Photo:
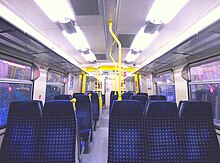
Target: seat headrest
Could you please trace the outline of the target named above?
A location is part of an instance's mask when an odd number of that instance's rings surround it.
[[[80,94],[79,94],[75,96],[76,100],[76,110],[77,108],[78,107],[86,107],[90,106],[90,100],[88,95]]]
[[[94,92],[90,93],[92,95],[91,98],[92,100],[96,100],[99,99],[98,93]]]
[[[46,102],[42,111],[43,112],[43,116],[67,116],[74,115],[74,110],[72,102],[68,100],[54,100]]]
[[[166,100],[166,96],[162,95],[150,95],[149,98],[149,100]]]
[[[148,93],[137,93],[137,95],[143,95],[148,97]]]
[[[71,100],[72,98],[72,96],[71,95],[67,95],[63,94],[65,95],[59,95],[55,96],[54,100]]]
[[[124,100],[122,101],[114,101],[112,108],[111,116],[112,116],[116,115],[114,116],[130,117],[139,116],[143,116],[143,112],[142,110],[141,103],[139,101],[133,100]]]
[[[118,99],[118,95],[112,95],[111,97],[112,101],[114,99],[115,100],[116,99],[117,100]]]
[[[115,95],[115,91],[111,91],[110,96]],[[118,95],[118,91],[116,91],[116,95]]]
[[[159,101],[154,100],[156,101],[149,101],[147,105],[146,114],[147,117],[178,117],[178,115],[177,106],[175,102],[163,101],[157,100]]]
[[[183,102],[181,105],[179,115],[180,113],[180,117],[185,117],[183,116],[192,117],[196,117],[207,116],[211,116],[211,117],[213,116],[211,103],[204,101],[185,101],[187,102]]]
[[[10,103],[9,112],[9,116],[28,117],[33,117],[37,116],[35,117],[41,116],[41,107],[39,101],[27,100],[26,101],[22,101],[12,102]]]
[[[147,101],[148,100],[147,96],[143,95],[132,95],[131,98],[131,100],[136,100]]]

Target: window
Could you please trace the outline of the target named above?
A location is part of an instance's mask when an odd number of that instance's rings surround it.
[[[0,59],[0,110],[0,126],[3,126],[7,124],[7,119],[10,102],[25,100],[30,100],[32,97],[32,89],[33,83],[31,79],[32,70],[30,66],[26,66]]]
[[[46,90],[46,101],[53,100],[56,95],[64,94],[65,90],[65,84],[64,84],[66,80],[65,76],[66,75],[55,71],[50,71],[52,70],[48,71],[47,81]]]
[[[220,72],[220,61],[216,61],[214,62],[208,63],[197,66],[191,67],[190,70],[190,75],[191,81],[189,84],[190,96],[190,100],[202,100],[211,102],[213,111],[213,115],[216,122],[220,120]]]
[[[174,101],[175,103],[176,99],[175,90],[175,85],[173,77],[173,71],[169,71],[164,73],[158,74],[156,74],[153,79],[156,84],[156,90],[157,94],[161,95],[165,95],[168,101]]]

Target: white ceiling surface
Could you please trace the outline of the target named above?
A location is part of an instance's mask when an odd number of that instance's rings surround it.
[[[168,43],[196,21],[201,17],[215,8],[220,4],[220,0],[190,0],[189,2],[169,24],[162,28],[159,35],[151,45],[145,50],[144,50],[135,63],[140,64],[151,55],[155,53],[162,47]],[[10,5],[12,10],[29,23],[33,25],[37,28],[51,41],[59,47],[66,53],[70,55],[82,64],[89,64],[85,60],[75,48],[67,41],[58,28],[41,10],[32,0],[0,0],[4,5],[6,1]],[[143,25],[144,25],[147,14],[152,4],[153,0],[120,0],[118,23],[116,34],[136,34]],[[101,13],[100,15],[86,16],[76,16],[76,20],[77,24],[83,32],[92,50],[96,54],[106,54],[107,52],[105,38],[106,36],[104,32],[103,16]],[[112,18],[114,23],[116,23],[114,19],[115,11],[117,9],[113,8],[116,1],[110,0],[103,0],[106,5],[106,9],[107,19]],[[129,49],[128,47],[122,50],[124,58]],[[109,36],[107,44],[111,45],[112,40]],[[117,49],[116,47],[114,56],[117,57]],[[112,62],[109,60],[105,62]],[[97,63],[98,66],[101,63]],[[112,8],[107,8],[110,6]]]

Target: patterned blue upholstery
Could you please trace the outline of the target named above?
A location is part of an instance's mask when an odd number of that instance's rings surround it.
[[[111,114],[112,106],[113,102],[116,100],[118,100],[118,95],[113,95],[111,96],[110,97],[110,107],[109,108]]]
[[[185,156],[184,158],[185,162],[219,162],[220,158],[220,150],[216,134],[214,128],[212,110],[211,104],[209,102],[199,101],[187,101],[189,102],[184,102],[181,106],[180,111],[179,113],[181,118],[182,132],[182,140],[184,140],[184,146],[185,144],[184,151]]]
[[[139,101],[131,100],[127,101],[125,100],[123,101],[115,101],[113,104],[112,113],[110,117],[109,126],[109,130],[108,153],[108,163],[117,163],[121,162],[128,163],[145,163],[145,136],[144,121],[144,117],[142,112],[141,105]]]
[[[45,105],[43,109],[43,114],[41,130],[41,139],[39,143],[40,143],[41,155],[41,162],[49,162],[70,163],[75,162],[76,137],[76,116],[73,108],[73,104],[68,100],[57,100],[53,101],[50,101],[45,103]]]
[[[93,92],[92,94],[91,92],[92,97],[91,95],[91,104],[93,112],[93,119],[94,121],[98,121],[99,119],[100,111],[99,98],[98,94]]]
[[[141,102],[142,108],[143,113],[145,113],[145,105],[148,100],[148,97],[144,95],[132,95],[131,98],[131,100],[137,100]]]
[[[29,163],[34,162],[38,159],[39,153],[37,146],[38,141],[39,143],[38,135],[40,127],[41,112],[39,102],[37,101],[21,101],[17,102],[12,102],[10,105],[9,109],[8,122],[5,133],[1,148],[1,151],[0,162],[5,163],[12,162],[16,163],[23,162],[27,162]]]
[[[123,95],[127,95],[128,99],[130,99],[133,94],[134,96],[134,93],[132,92],[124,92]]]
[[[72,98],[72,96],[70,95],[62,94],[64,95],[59,95],[55,96],[54,100],[71,100]]]
[[[162,95],[150,95],[149,98],[149,100],[166,100],[166,96]]]
[[[139,92],[141,93],[137,93],[137,95],[143,95],[147,97],[148,99],[148,93],[143,93]]]
[[[164,101],[150,101],[149,103],[148,101],[147,111],[145,119],[146,135],[146,143],[147,162],[181,162],[182,160],[180,146],[181,141],[179,138],[178,130],[179,126],[179,121],[176,103]]]

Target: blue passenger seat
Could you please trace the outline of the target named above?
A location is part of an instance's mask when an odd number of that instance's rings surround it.
[[[128,96],[126,94],[122,94],[122,100],[129,100]]]
[[[150,95],[149,98],[150,101],[155,100],[166,100],[166,96],[162,95]]]
[[[96,125],[99,120],[100,112],[99,98],[98,93],[92,92],[91,95],[92,95],[91,98],[91,103],[93,114],[94,128],[94,132],[96,129]]]
[[[146,153],[147,161],[145,162],[165,162],[169,163],[174,162],[181,162],[180,141],[178,131],[179,125],[179,121],[176,103],[172,102],[164,101],[149,101],[147,107],[145,120],[146,134]]]
[[[143,93],[140,92],[136,94],[139,95],[143,95],[147,97],[148,99],[148,93]]]
[[[184,153],[185,155],[185,162],[219,162],[220,158],[220,150],[218,140],[217,141],[217,136],[214,129],[213,118],[212,108],[211,103],[203,101],[187,101],[189,102],[184,102],[181,106],[179,114],[180,114],[182,129],[182,140],[186,140],[184,141],[185,149]]]
[[[142,110],[144,114],[145,112],[145,107],[147,100],[148,102],[148,97],[144,95],[132,95],[131,98],[131,100],[137,100],[141,102]]]
[[[123,95],[126,95],[128,98],[129,100],[133,94],[134,96],[134,93],[130,91],[128,92],[124,92]]]
[[[17,102],[11,102],[9,109],[8,119],[8,123],[6,127],[6,131],[4,137],[1,148],[1,152],[0,161],[2,163],[15,163],[26,162],[30,163],[34,162],[39,159],[39,150],[38,152],[39,134],[40,127],[41,113],[40,106],[38,101],[21,101]]]
[[[40,141],[40,145],[41,155],[41,161],[44,162],[58,162],[60,163],[75,162],[76,158],[75,157],[76,151],[77,133],[76,116],[73,108],[73,104],[68,100],[56,100],[52,101],[46,102],[42,112],[43,112]]]
[[[122,163],[120,162],[129,163],[145,163],[145,135],[144,120],[144,116],[142,111],[141,104],[139,101],[129,100],[124,100],[122,101],[114,101],[112,109],[112,112],[110,116],[109,125],[108,150],[108,163]]]
[[[74,96],[81,95],[86,95],[83,93],[74,93],[73,96],[74,99],[76,97]]]
[[[89,142],[93,140],[93,115],[91,103],[89,97],[90,96],[84,95],[77,95],[75,96],[76,100],[76,110],[78,122],[80,139],[84,141],[86,143],[85,145],[85,149],[84,153],[88,153],[90,149],[89,144]]]
[[[116,92],[116,95],[118,95],[118,91],[113,91],[111,91],[110,94],[110,96],[115,95],[115,92]]]
[[[116,100],[117,102],[118,98],[118,95],[114,95],[110,96],[110,101],[109,114],[111,111],[113,102]]]
[[[72,98],[72,96],[71,95],[63,94],[61,95],[56,95],[54,99],[55,100],[71,100]]]
[[[72,102],[68,100],[55,100],[53,101],[46,102],[42,112],[43,112],[41,131],[40,141],[40,145],[41,155],[41,162],[57,162],[61,163],[74,162],[76,161],[76,147],[80,148],[80,144],[76,141],[79,140],[77,136],[77,126],[76,117]],[[80,157],[77,158],[80,159]]]

